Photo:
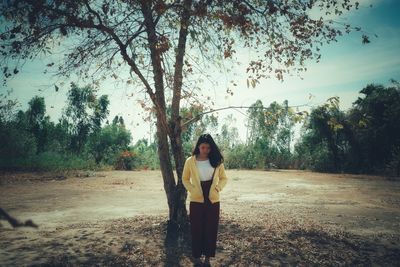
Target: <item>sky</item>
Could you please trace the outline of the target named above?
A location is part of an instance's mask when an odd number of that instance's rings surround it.
[[[276,100],[279,104],[288,99],[289,106],[294,106],[307,104],[313,106],[319,105],[325,102],[329,97],[338,96],[340,100],[340,109],[345,110],[350,108],[353,102],[360,96],[358,92],[368,84],[372,83],[390,85],[390,79],[400,80],[400,21],[398,17],[400,10],[400,1],[394,0],[360,0],[360,10],[350,12],[338,19],[349,23],[354,26],[360,26],[370,37],[371,43],[362,45],[360,32],[353,32],[339,37],[337,43],[324,44],[321,50],[322,57],[319,63],[308,61],[306,65],[308,71],[300,73],[301,77],[295,76],[286,76],[283,82],[273,78],[263,80],[254,88],[247,88],[245,71],[252,52],[241,49],[236,55],[237,60],[241,62],[239,66],[226,63],[223,69],[210,69],[210,79],[214,82],[214,86],[207,81],[199,81],[197,85],[202,89],[202,94],[210,97],[210,101],[214,101],[212,108],[216,109],[232,105],[237,106],[249,106],[259,99],[266,106]],[[47,113],[54,122],[58,120],[65,104],[69,81],[61,77],[53,77],[48,74],[43,74],[43,68],[49,61],[40,58],[31,62],[27,62],[16,77],[9,80],[7,86],[0,85],[0,93],[12,89],[11,98],[18,100],[20,104],[19,109],[26,110],[29,100],[36,95],[44,97],[47,109]],[[126,125],[132,134],[132,144],[141,138],[152,139],[155,133],[154,121],[150,122],[142,121],[146,114],[137,102],[138,99],[149,99],[143,91],[113,82],[111,79],[101,84],[98,95],[108,94],[110,101],[110,113],[108,118],[110,122],[116,115],[122,115]],[[217,112],[220,124],[228,115],[232,115],[237,120],[233,126],[238,128],[239,136],[243,142],[246,137],[246,122],[247,118],[244,114],[246,110],[229,109]],[[65,83],[57,93],[54,89],[54,83],[60,84]],[[231,96],[225,92],[228,87],[235,93]],[[236,87],[231,86],[231,79],[237,83]],[[73,80],[82,86],[86,84]],[[371,9],[368,4],[373,4]]]

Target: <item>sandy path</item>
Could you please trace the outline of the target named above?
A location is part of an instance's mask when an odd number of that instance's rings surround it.
[[[63,180],[49,179],[42,179],[25,174],[31,182],[18,181],[14,183],[4,182],[2,188],[3,193],[0,197],[0,202],[3,208],[18,218],[29,218],[45,227],[54,227],[61,223],[73,223],[133,216],[141,214],[158,214],[167,212],[166,196],[162,186],[161,174],[157,171],[130,172],[118,171],[111,172],[99,172],[93,177],[69,177]]]

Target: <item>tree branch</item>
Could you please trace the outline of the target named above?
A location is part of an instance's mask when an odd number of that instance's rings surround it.
[[[182,127],[190,123],[195,120],[197,120],[197,118],[209,113],[215,112],[221,110],[229,109],[234,108],[232,109],[241,108],[261,108],[257,106],[229,106],[227,107],[226,107],[215,109],[210,110],[199,114],[192,118],[188,120],[183,123],[182,122]],[[292,106],[288,106],[291,108],[296,107],[309,106],[309,104],[304,104],[302,105]],[[263,109],[268,109],[268,107],[263,107]],[[297,113],[300,114],[301,114],[301,112]]]

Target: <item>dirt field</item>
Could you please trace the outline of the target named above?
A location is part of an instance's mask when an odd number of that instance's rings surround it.
[[[400,179],[395,180],[376,176],[329,174],[297,171],[261,171],[227,170],[228,184],[221,193],[221,216],[218,237],[216,257],[212,260],[213,266],[355,266],[400,266]],[[4,173],[0,175],[0,206],[19,220],[31,219],[39,225],[39,229],[25,228],[12,229],[4,220],[0,229],[0,266],[192,266],[191,257],[190,236],[181,240],[166,239],[167,204],[160,171],[112,171],[89,174],[60,176],[46,173]]]

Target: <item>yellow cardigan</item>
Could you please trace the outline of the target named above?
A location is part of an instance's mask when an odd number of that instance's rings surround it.
[[[204,203],[204,198],[200,178],[199,171],[196,164],[196,155],[192,155],[186,159],[183,170],[182,178],[182,182],[187,191],[190,193],[190,201]],[[211,203],[219,202],[220,198],[220,193],[225,186],[228,180],[225,171],[224,164],[222,163],[216,167],[213,180],[210,188],[209,195],[209,199]],[[190,182],[190,177],[192,178],[192,182]]]

